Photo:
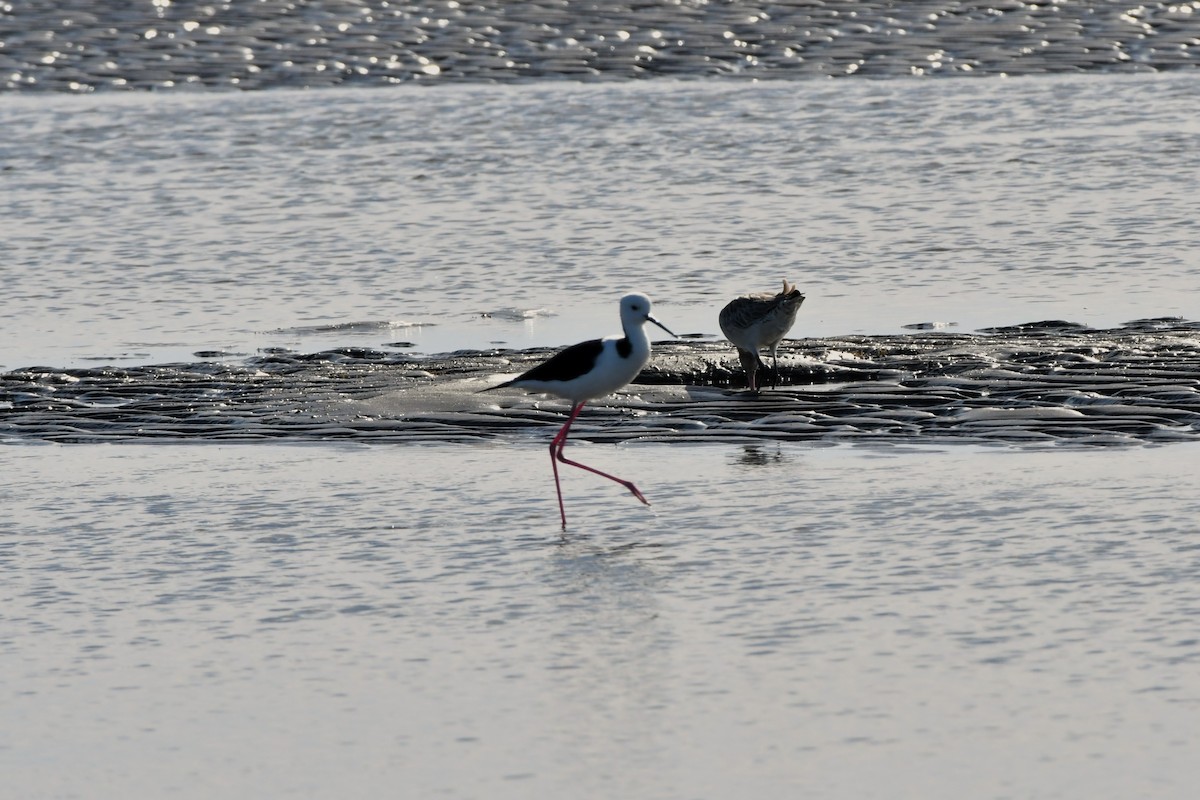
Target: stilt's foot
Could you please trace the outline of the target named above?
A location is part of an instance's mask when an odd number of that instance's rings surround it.
[[[632,482],[628,482],[622,481],[622,484],[626,486],[636,498],[644,504],[648,506],[650,505],[649,501],[644,496]]]

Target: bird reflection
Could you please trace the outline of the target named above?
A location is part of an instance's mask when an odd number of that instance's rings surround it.
[[[781,448],[777,445],[773,451],[766,451],[759,445],[743,445],[743,451],[735,460],[740,464],[756,467],[779,465],[791,460],[783,454]]]

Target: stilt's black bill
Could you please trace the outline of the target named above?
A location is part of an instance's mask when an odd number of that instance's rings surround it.
[[[671,331],[664,325],[652,316],[647,315],[646,319],[661,328],[673,337],[679,338],[677,334],[675,334]]]

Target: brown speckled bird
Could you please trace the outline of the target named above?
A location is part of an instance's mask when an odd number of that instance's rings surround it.
[[[758,390],[757,372],[763,363],[759,355],[760,348],[768,348],[773,360],[772,386],[778,385],[777,346],[793,325],[798,311],[806,296],[784,278],[782,291],[775,294],[765,293],[740,296],[729,303],[720,311],[719,322],[722,332],[737,349],[740,361],[747,374],[748,388]]]

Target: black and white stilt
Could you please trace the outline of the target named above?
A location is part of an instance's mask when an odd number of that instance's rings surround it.
[[[568,347],[519,376],[484,391],[510,387],[551,394],[571,401],[572,407],[567,420],[549,445],[563,530],[566,530],[566,518],[557,466],[559,462],[577,467],[617,482],[626,488],[642,503],[650,504],[633,483],[590,466],[566,458],[563,453],[570,427],[586,403],[617,391],[635,378],[649,360],[650,342],[644,329],[645,322],[652,322],[674,337],[670,330],[651,315],[651,301],[644,295],[635,293],[624,296],[619,303],[623,335],[585,341]]]

